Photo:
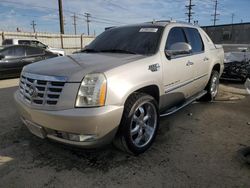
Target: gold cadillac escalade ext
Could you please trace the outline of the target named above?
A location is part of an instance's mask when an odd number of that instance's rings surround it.
[[[224,53],[222,48],[215,45],[203,30],[197,26],[181,22],[165,21],[157,21],[145,23],[112,28],[99,35],[93,42],[80,52],[75,54],[41,61],[24,67],[20,79],[19,89],[15,94],[15,98],[21,118],[24,123],[33,134],[42,138],[48,138],[63,143],[86,148],[95,148],[113,142],[118,147],[133,154],[139,154],[147,150],[155,139],[161,116],[169,115],[197,99],[213,100],[218,90],[219,78],[223,70]]]

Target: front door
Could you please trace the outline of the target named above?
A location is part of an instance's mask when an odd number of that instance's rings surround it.
[[[164,102],[166,106],[170,107],[175,104],[179,102],[183,102],[184,100],[192,95],[193,91],[193,81],[192,83],[194,73],[192,57],[191,55],[183,55],[173,56],[169,58],[164,54],[163,56],[162,54],[163,70],[163,77],[165,94],[165,98]],[[187,41],[183,28],[179,27],[173,27],[169,32],[167,39],[166,44],[165,50],[168,50],[170,47],[172,45],[179,42],[183,42],[187,43]]]
[[[196,92],[196,93],[204,89],[209,79],[210,75],[208,75],[210,66],[210,60],[206,50],[201,36],[199,32],[196,28],[186,27],[185,26],[184,30],[188,40],[188,43],[191,45],[192,49],[192,58],[194,63],[193,66],[194,70],[195,68],[194,75],[195,88],[194,92]]]

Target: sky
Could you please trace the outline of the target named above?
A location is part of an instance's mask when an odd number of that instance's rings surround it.
[[[185,5],[188,5],[189,0],[62,0],[63,6],[63,11],[65,23],[65,34],[74,34],[73,18],[74,12],[76,16],[76,22],[77,34],[87,33],[86,18],[83,14],[87,12],[91,14],[90,21],[90,34],[95,34],[97,35],[104,31],[105,27],[117,26],[129,24],[138,23],[155,20],[167,20],[171,19],[183,21],[186,21],[187,17],[185,14],[187,11]],[[0,0],[0,31],[16,31],[17,26],[22,31],[33,32],[31,23],[34,20],[36,24],[36,32],[60,33],[59,32],[58,0]],[[250,14],[249,10],[250,4],[250,0],[218,0],[218,19],[217,24],[227,24],[232,22],[232,14],[234,14],[234,23],[246,22],[250,22]],[[212,15],[214,12],[214,8],[215,0],[191,0],[195,5],[192,10],[194,13],[192,21],[197,20],[201,26],[212,24]]]

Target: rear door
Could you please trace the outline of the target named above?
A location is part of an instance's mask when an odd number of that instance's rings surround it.
[[[171,101],[176,100],[182,100],[189,97],[192,93],[193,85],[193,81],[192,83],[194,71],[192,64],[192,56],[189,54],[185,55],[172,56],[171,59],[166,57],[165,55],[163,58],[163,71],[164,89],[166,94],[173,94],[174,98],[170,99]],[[166,46],[165,45],[165,50],[169,50],[170,46],[178,42],[188,42],[183,28],[181,27],[175,27],[171,28],[167,37]],[[180,96],[178,97],[176,99],[176,96]],[[174,101],[177,102],[179,101]]]
[[[0,61],[0,68],[1,74],[6,75],[18,75],[21,71],[23,67],[23,59],[25,56],[25,50],[23,46],[12,46],[3,50],[1,53],[2,54],[6,57]]]
[[[197,28],[185,27],[184,30],[187,37],[188,43],[191,45],[192,49],[192,60],[194,64],[192,65],[194,70],[194,78],[195,86],[193,92],[193,94],[198,92],[204,89],[206,85],[209,75],[208,76],[209,71],[210,59],[207,57],[209,57],[205,49],[205,46],[201,36]]]

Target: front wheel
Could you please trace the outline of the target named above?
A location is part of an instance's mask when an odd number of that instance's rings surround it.
[[[207,92],[207,94],[202,97],[201,100],[204,101],[213,101],[217,95],[218,94],[219,84],[219,73],[217,71],[213,70],[209,81],[205,89]]]
[[[149,95],[141,93],[135,93],[130,96],[126,102],[122,119],[117,135],[114,141],[115,146],[124,151],[137,155],[142,153],[146,151],[152,144],[155,138],[159,125],[159,114],[158,107],[157,103],[153,97]]]

